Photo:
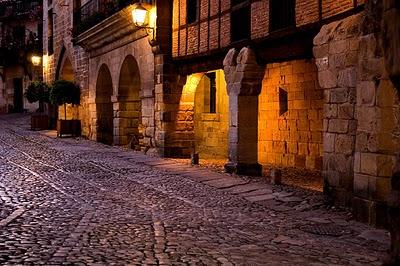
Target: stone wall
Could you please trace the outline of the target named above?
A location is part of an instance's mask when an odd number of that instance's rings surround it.
[[[320,86],[325,90],[324,105],[324,166],[325,190],[336,203],[351,205],[357,218],[375,225],[386,225],[386,205],[391,188],[390,182],[395,160],[395,155],[400,148],[399,125],[400,109],[397,95],[385,69],[380,37],[380,19],[375,17],[380,12],[382,3],[378,2],[368,1],[366,11],[361,14],[324,26],[314,40],[314,54],[317,59]]]
[[[210,88],[210,82],[207,76],[203,76],[195,92],[194,107],[194,123],[196,151],[199,155],[201,159],[205,158],[218,159],[227,159],[228,149],[228,125],[229,113],[228,98],[224,74],[222,70],[215,71],[216,77],[216,113],[210,113],[209,106]]]
[[[258,146],[259,154],[258,158],[261,164],[274,164],[282,166],[287,166],[321,170],[323,150],[322,144],[323,114],[323,91],[319,86],[317,79],[317,70],[315,64],[315,60],[298,60],[280,63],[267,64],[265,71],[261,93],[259,97],[259,125],[258,136],[259,142]]]
[[[80,86],[81,92],[81,103],[78,110],[69,107],[70,112],[75,111],[77,112],[76,116],[81,120],[82,128],[82,135],[87,136],[89,135],[89,116],[88,99],[89,95],[88,84],[88,54],[79,46],[73,45],[72,39],[73,19],[73,6],[72,2],[68,5],[62,5],[57,1],[53,1],[52,5],[48,7],[48,1],[43,1],[43,72],[44,80],[50,83],[57,79],[61,78],[60,73],[66,58],[70,60],[73,70],[74,82]],[[53,15],[53,47],[54,52],[50,53],[48,45],[49,29],[48,20],[49,22],[48,11],[51,10],[56,15]],[[69,113],[67,117],[71,117],[75,114]],[[59,112],[60,117],[64,117],[63,113]]]
[[[111,75],[112,88],[110,101],[112,101],[114,106],[114,144],[120,145],[124,145],[131,141],[128,135],[135,134],[137,138],[141,134],[141,146],[146,147],[154,147],[154,97],[153,93],[154,87],[154,56],[147,38],[142,38],[120,47],[112,47],[106,46],[101,48],[107,51],[106,53],[91,52],[95,55],[89,58],[89,91],[90,99],[89,103],[90,109],[90,138],[96,140],[97,132],[96,87],[99,74],[99,70],[102,65],[106,65],[110,71]],[[131,79],[130,75],[135,76],[139,83],[135,88],[129,88],[137,91],[132,93],[137,95],[130,98],[122,92],[124,79]],[[129,56],[135,63],[132,65],[126,66],[126,70],[123,69],[123,64]],[[136,116],[136,124],[130,124],[135,122],[128,120],[131,116],[134,121]],[[140,132],[131,128],[140,128]],[[139,112],[140,114],[134,113]]]

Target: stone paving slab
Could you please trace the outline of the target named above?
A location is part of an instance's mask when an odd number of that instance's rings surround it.
[[[269,188],[261,187],[256,190],[248,192],[237,194],[242,197],[247,197],[263,195],[268,194],[268,195],[271,194],[272,196],[273,191]]]
[[[246,193],[253,191],[258,190],[265,187],[265,183],[247,183],[245,184],[227,188],[223,190],[225,190],[228,191],[233,194],[237,194]]]
[[[225,188],[229,188],[234,186],[243,185],[247,183],[249,183],[248,182],[242,179],[235,178],[231,177],[224,177],[220,179],[207,181],[203,182],[204,184],[209,185],[215,187],[219,189]]]

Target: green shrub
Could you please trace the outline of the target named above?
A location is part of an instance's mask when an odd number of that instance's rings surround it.
[[[50,102],[59,106],[64,104],[65,118],[66,120],[66,104],[79,105],[80,101],[80,87],[72,82],[64,80],[58,80],[54,82],[50,91]]]
[[[26,90],[25,95],[25,96],[30,103],[39,102],[39,112],[43,112],[44,111],[44,107],[43,103],[48,102],[49,102],[49,85],[41,81],[35,81],[30,84]]]

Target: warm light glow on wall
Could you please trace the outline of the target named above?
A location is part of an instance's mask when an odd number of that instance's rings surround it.
[[[43,55],[42,62],[43,69],[44,73],[43,73],[45,76],[48,71],[48,63],[49,59],[47,54],[45,55]]]
[[[153,7],[149,9],[149,26],[155,29],[154,30],[156,29],[156,22],[157,16],[156,7]]]

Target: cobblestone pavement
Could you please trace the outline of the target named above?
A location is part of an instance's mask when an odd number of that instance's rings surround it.
[[[298,190],[288,187],[272,186],[259,180],[255,181],[192,167],[169,160],[146,156],[140,153],[107,146],[82,139],[57,139],[46,136],[42,133],[28,131],[28,116],[9,115],[0,117],[0,265],[149,265],[154,264],[199,265],[380,265],[388,247],[388,237],[386,231],[376,230],[352,220],[348,213],[326,207],[320,194]]]

